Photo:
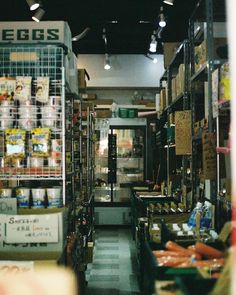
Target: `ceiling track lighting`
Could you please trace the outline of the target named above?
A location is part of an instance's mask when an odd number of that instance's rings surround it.
[[[152,60],[152,61],[155,65],[158,61],[156,57],[154,57],[150,56],[148,53],[144,55],[149,59]]]
[[[36,11],[34,15],[32,17],[33,20],[37,22],[41,22],[40,21],[45,13],[45,11],[41,8],[39,7]]]
[[[104,41],[105,47],[105,55],[104,68],[105,70],[109,70],[111,67],[108,53],[107,52],[107,43],[106,30],[107,29],[103,28],[102,33],[102,37]]]
[[[106,52],[105,55],[105,59],[104,68],[105,70],[109,70],[111,67],[110,63],[109,56]]]
[[[155,37],[156,33],[155,31],[154,31],[151,37],[151,40],[149,50],[150,52],[155,53],[156,51],[157,46],[156,35]]]
[[[163,1],[165,4],[172,5],[173,7],[174,3],[174,0],[165,0]]]
[[[159,20],[159,26],[163,28],[166,26],[165,15],[164,17],[163,8],[161,5],[160,9]]]
[[[88,27],[84,29],[81,33],[77,35],[72,38],[72,41],[78,41],[86,36],[87,34],[90,30],[90,28]]]
[[[33,11],[37,9],[41,6],[41,2],[37,0],[26,0],[26,1],[29,6],[31,11]]]

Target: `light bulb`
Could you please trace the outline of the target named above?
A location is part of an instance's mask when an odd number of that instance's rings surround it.
[[[154,58],[153,61],[154,64],[158,63],[157,62],[157,58]]]
[[[108,64],[110,63],[106,63],[104,67],[105,70],[108,70],[112,67]]]

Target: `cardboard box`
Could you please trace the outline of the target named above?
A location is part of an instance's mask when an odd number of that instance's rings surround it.
[[[110,110],[96,110],[96,117],[99,118],[111,118],[112,116],[112,111]]]
[[[78,85],[79,89],[86,89],[87,83],[86,84],[86,79],[90,80],[89,76],[86,70],[87,69],[78,69]]]
[[[164,110],[166,106],[166,89],[161,89],[160,94],[160,110],[161,112],[164,111]]]
[[[176,99],[177,95],[176,94],[176,78],[173,78],[172,81],[171,85],[172,95],[172,102]]]
[[[93,100],[90,100],[89,102],[94,104],[95,105],[111,105],[113,103],[113,99],[97,99]]]
[[[177,42],[167,42],[169,43],[164,43],[163,47],[164,55],[164,65],[165,69],[169,66],[176,52],[177,47],[178,49],[179,43]]]
[[[94,93],[85,93],[81,94],[82,99],[85,100],[93,100],[97,99],[97,95]]]
[[[207,60],[208,56],[207,47],[207,42],[205,39],[200,45],[196,46],[194,50],[195,60],[195,71],[196,71],[200,70]],[[225,38],[215,38],[213,48],[214,46],[213,58],[216,59],[220,59],[219,53],[218,52],[219,48],[226,45],[227,43],[227,39]]]

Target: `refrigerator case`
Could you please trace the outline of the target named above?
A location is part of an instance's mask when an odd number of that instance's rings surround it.
[[[138,125],[126,125],[109,125],[107,121],[106,131],[104,131],[104,121],[97,130],[98,136],[98,140],[96,146],[95,164],[96,173],[95,171],[96,179],[95,200],[98,202],[126,202],[130,200],[132,183],[142,182],[145,178],[145,156],[146,150],[145,141],[146,135],[145,124],[140,126]]]

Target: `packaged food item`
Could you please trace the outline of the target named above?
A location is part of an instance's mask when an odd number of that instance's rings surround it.
[[[24,158],[25,156],[25,144],[26,134],[25,130],[19,129],[6,129],[5,133],[6,153],[6,157],[13,158]]]
[[[0,100],[13,100],[14,93],[16,86],[16,79],[13,77],[1,77],[0,80]]]
[[[0,188],[0,198],[11,198],[12,196],[12,189],[10,188]]]
[[[18,187],[16,190],[16,195],[18,208],[27,208],[29,207],[30,193],[30,189],[28,188],[22,187]]]
[[[32,141],[32,157],[47,157],[49,156],[50,148],[50,129],[48,128],[33,128],[31,132],[32,138],[31,143]]]
[[[44,208],[45,206],[45,188],[32,188],[32,202],[33,208]]]
[[[47,188],[46,191],[47,189],[48,206],[50,208],[54,207],[58,208],[56,207],[60,207],[62,206],[62,202],[61,187],[54,187],[52,188]]]
[[[17,76],[16,79],[16,83],[14,99],[16,100],[23,101],[23,102],[31,99],[31,85],[32,77],[28,76]]]
[[[36,100],[43,103],[47,103],[49,99],[49,77],[39,77],[37,78],[36,95]]]

